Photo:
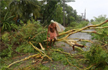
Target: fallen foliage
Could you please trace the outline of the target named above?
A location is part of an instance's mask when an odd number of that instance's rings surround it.
[[[60,33],[59,36],[65,35],[65,34],[68,34],[65,36],[59,39],[57,39],[57,41],[62,41],[65,42],[71,46],[73,46],[74,44],[79,44],[79,43],[77,43],[78,41],[87,41],[88,42],[94,43],[91,41],[90,40],[78,40],[77,41],[72,39],[67,39],[71,35],[75,33],[78,33],[78,32],[83,32],[83,30],[85,30],[91,28],[91,27],[99,28],[99,26],[103,25],[104,24],[108,22],[108,20],[106,20],[105,22],[95,25],[86,26],[86,27],[79,29],[76,30],[75,28],[74,30],[70,30],[65,32]],[[7,66],[8,68],[14,64],[18,63],[18,62],[21,62],[34,57],[36,57],[38,56],[41,55],[42,58],[41,58],[43,61],[44,57],[47,57],[50,61],[53,61],[52,58],[47,55],[47,53],[45,53],[44,49],[41,43],[39,42],[40,46],[41,46],[41,49],[37,48],[36,46],[33,45],[33,43],[30,41],[28,43],[33,46],[32,46],[36,51],[40,52],[38,54],[35,54],[25,58],[26,58],[16,61],[12,63]],[[54,51],[56,51],[62,53],[63,54],[69,55],[70,57],[74,57],[80,53],[75,54],[70,54],[71,53],[64,52],[57,49],[54,49]],[[74,47],[80,50],[81,52],[80,54],[84,53],[84,51],[80,48],[79,47]],[[86,70],[90,69],[91,67],[93,67],[94,65],[96,65],[95,63],[88,67],[88,68],[85,69]],[[69,64],[79,69],[81,69],[78,67],[74,65],[73,65],[68,61],[68,58],[67,61]],[[91,33],[99,34],[97,32],[90,32]],[[32,37],[32,40],[36,35]],[[101,27],[101,28],[106,28],[107,26],[106,27]],[[45,43],[47,40],[44,40]],[[82,55],[84,57],[84,56]],[[40,33],[41,33],[41,32]],[[88,33],[88,32],[87,32]],[[85,46],[86,47],[86,46]],[[42,49],[42,50],[41,50]]]

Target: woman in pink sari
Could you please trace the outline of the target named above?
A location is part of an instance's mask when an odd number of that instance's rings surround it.
[[[49,42],[50,40],[50,47],[53,42],[53,46],[57,38],[58,34],[57,27],[56,23],[52,22],[48,27],[47,39]],[[49,34],[50,36],[49,38],[48,36]],[[48,44],[47,47],[48,48],[49,48]]]

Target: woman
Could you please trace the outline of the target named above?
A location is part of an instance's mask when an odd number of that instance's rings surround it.
[[[50,41],[50,47],[53,42],[53,46],[56,40],[58,35],[57,26],[56,22],[51,21],[51,23],[48,27],[47,40],[48,41]],[[47,44],[47,48],[49,48],[48,43]],[[48,36],[49,35],[51,36]]]

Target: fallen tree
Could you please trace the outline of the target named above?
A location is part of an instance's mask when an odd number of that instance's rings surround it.
[[[74,44],[82,45],[76,42],[80,41],[87,41],[93,43],[92,41],[88,40],[82,40],[80,39],[76,41],[76,40],[71,39],[67,39],[69,36],[75,33],[80,32],[84,32],[82,31],[92,27],[93,29],[93,27],[97,28],[102,25],[108,22],[108,20],[105,21],[105,22],[95,25],[86,26],[86,27],[76,30],[77,29],[67,31],[65,32],[60,33],[59,36],[61,36],[67,34],[67,35],[59,39],[57,39],[57,41],[61,41],[65,42],[71,46],[76,45]],[[45,52],[44,50],[43,52],[44,49],[41,43],[39,43],[41,47],[43,50],[40,49],[33,45],[32,42],[29,41],[28,43],[31,45],[32,45],[32,46],[35,50],[39,52],[40,53],[32,55],[20,60],[14,62],[8,65],[7,68],[8,68],[14,64],[19,63],[17,62],[21,62],[34,57],[42,57],[42,61],[44,58],[45,57],[46,57],[51,61],[53,61],[51,57],[48,56]],[[64,54],[66,54],[70,56],[74,56],[78,54],[72,55],[69,54],[71,53],[61,52],[60,50],[56,50],[54,51],[60,52]],[[82,51],[82,52],[84,51],[80,48],[78,47],[74,47]],[[95,31],[91,32],[88,33],[92,33],[99,34]],[[102,28],[106,28],[108,26],[104,27],[100,27]],[[91,66],[88,68],[86,69],[91,69],[89,68],[93,66]],[[44,40],[45,42],[48,40]],[[68,63],[71,65],[73,64]],[[84,47],[86,47],[85,45]],[[67,59],[67,61],[68,61],[68,60]]]

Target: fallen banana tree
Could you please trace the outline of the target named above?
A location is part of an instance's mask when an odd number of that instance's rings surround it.
[[[76,29],[73,29],[65,32],[60,33],[59,36],[62,36],[62,35],[68,34],[65,36],[59,39],[57,39],[57,41],[62,41],[65,42],[71,46],[72,46],[72,47],[75,46],[75,48],[79,49],[80,50],[83,52],[83,50],[81,48],[78,47],[76,47],[76,44],[77,44],[77,46],[80,45],[80,46],[83,46],[81,44],[77,43],[78,41],[87,41],[87,42],[90,42],[93,43],[92,41],[89,40],[81,40],[80,38],[79,40],[68,39],[69,36],[75,33],[77,33],[77,32],[83,32],[83,30],[90,28],[90,27],[95,27],[95,28],[98,28],[98,26],[100,26],[108,22],[108,20],[105,21],[105,22],[95,25],[86,26],[86,27],[77,30]],[[39,45],[40,45],[41,49],[40,49],[33,45],[31,42],[28,42],[29,44],[32,45],[32,46],[36,51],[40,52],[38,54],[31,55],[23,59],[16,61],[8,65],[7,68],[8,68],[14,64],[18,63],[18,62],[21,62],[24,61],[34,57],[42,57],[42,61],[44,57],[47,57],[50,61],[53,61],[52,58],[47,55],[45,52],[45,51],[42,51],[45,50],[45,48],[43,48],[42,44],[40,42]],[[54,50],[63,53],[63,54],[67,54],[71,56],[74,56],[74,55],[71,55],[69,53],[61,52],[60,50]],[[97,33],[97,32],[92,32],[92,33]],[[106,27],[103,27],[103,28],[106,28]],[[46,42],[47,40],[44,40]],[[86,46],[84,46],[85,48]],[[101,27],[102,28],[102,27]],[[41,50],[42,49],[42,50]],[[71,64],[70,65],[71,65]]]

